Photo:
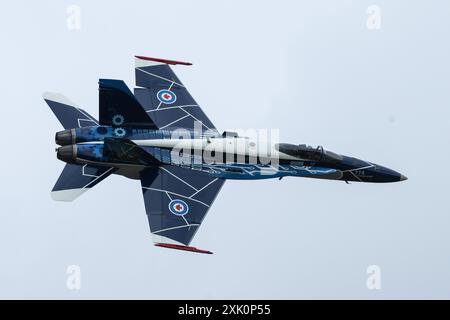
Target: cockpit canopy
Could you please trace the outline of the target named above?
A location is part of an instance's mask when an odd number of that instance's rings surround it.
[[[307,144],[296,145],[284,143],[280,143],[275,145],[275,149],[278,151],[297,158],[304,160],[312,161],[316,162],[321,161],[339,161],[343,159],[342,156],[330,151],[326,150],[321,146],[314,147],[306,145]]]

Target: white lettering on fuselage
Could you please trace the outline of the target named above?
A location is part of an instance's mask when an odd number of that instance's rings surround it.
[[[264,158],[270,160],[272,163],[280,159],[287,160],[299,160],[298,158],[276,151],[274,143],[250,141],[249,139],[243,138],[201,138],[199,139],[162,139],[140,140],[133,140],[133,142],[140,146],[151,147],[167,148],[177,152],[183,151],[185,153],[190,153],[191,150],[200,150],[204,153],[217,153],[231,155],[230,160],[232,160],[234,155],[245,157],[246,156],[255,158]]]

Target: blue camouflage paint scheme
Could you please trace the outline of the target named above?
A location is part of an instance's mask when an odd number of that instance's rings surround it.
[[[77,144],[77,157],[81,159],[84,159],[89,161],[104,162],[108,162],[107,158],[103,156],[103,152],[104,146],[103,144]]]

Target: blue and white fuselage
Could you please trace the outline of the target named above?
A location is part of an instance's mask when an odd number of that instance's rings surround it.
[[[92,126],[62,131],[57,134],[56,142],[63,146],[58,152],[60,158],[67,162],[71,161],[80,164],[86,163],[112,166],[119,168],[125,166],[133,168],[133,164],[139,172],[143,167],[155,165],[151,163],[142,163],[141,158],[135,161],[125,158],[109,157],[105,149],[105,139],[122,139],[130,141],[153,157],[159,163],[204,171],[214,177],[225,179],[236,179],[245,180],[279,178],[289,176],[351,181],[376,182],[392,182],[404,179],[402,175],[394,171],[369,162],[343,156],[318,148],[306,147],[308,152],[301,156],[285,151],[278,143],[259,141],[235,135],[203,136],[191,131],[183,131],[183,137],[179,137],[180,131],[160,130],[153,130],[142,128],[133,128],[105,126]]]

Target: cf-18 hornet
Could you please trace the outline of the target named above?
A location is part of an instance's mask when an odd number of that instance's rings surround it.
[[[381,183],[401,181],[407,179],[402,174],[377,164],[332,152],[321,147],[266,141],[237,134],[233,132],[219,132],[172,70],[171,65],[192,65],[186,62],[135,56],[135,75],[136,87],[133,94],[123,80],[99,79],[99,116],[98,120],[60,94],[44,93],[44,99],[65,129],[56,133],[57,158],[66,164],[51,193],[53,200],[70,202],[114,173],[140,181],[152,238],[156,246],[203,253],[212,253],[190,246],[191,242],[224,183],[228,179],[246,180],[290,177],[305,177],[331,180]]]

